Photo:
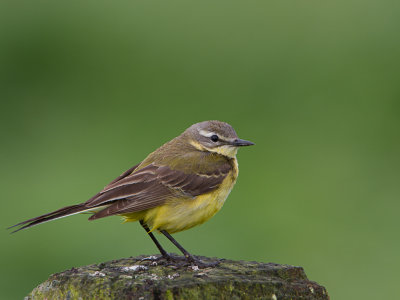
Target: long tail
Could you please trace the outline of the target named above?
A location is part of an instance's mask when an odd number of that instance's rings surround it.
[[[20,227],[12,232],[13,233],[17,232],[24,229],[40,224],[61,218],[80,213],[93,210],[93,208],[89,208],[89,209],[83,204],[77,204],[79,205],[74,205],[65,207],[49,213],[30,219],[19,223],[8,228],[9,229],[20,226]]]

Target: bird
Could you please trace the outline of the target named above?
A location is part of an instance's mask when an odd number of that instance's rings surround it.
[[[140,163],[132,167],[112,181],[98,193],[85,202],[65,207],[21,222],[8,228],[16,228],[15,232],[40,224],[72,215],[84,213],[91,213],[89,220],[95,220],[114,215],[121,216],[125,222],[131,222],[138,221],[153,241],[163,257],[170,261],[174,261],[173,257],[163,248],[152,232],[157,232],[163,234],[182,252],[187,263],[201,265],[202,261],[191,254],[174,239],[171,234],[186,230],[203,223],[208,220],[220,210],[236,182],[239,170],[236,155],[239,147],[254,145],[254,143],[246,140],[240,139],[232,126],[227,123],[215,120],[193,124],[181,134],[151,153]]]

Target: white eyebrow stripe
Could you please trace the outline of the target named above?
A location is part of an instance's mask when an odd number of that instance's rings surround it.
[[[217,135],[221,140],[226,141],[232,142],[237,138],[230,138],[223,136],[220,135],[215,133],[216,132],[212,132],[205,130],[199,130],[199,134],[206,137],[211,137],[213,135]]]
[[[205,130],[200,130],[199,133],[204,136],[207,137],[211,137],[212,135],[216,135],[214,134],[216,133]]]

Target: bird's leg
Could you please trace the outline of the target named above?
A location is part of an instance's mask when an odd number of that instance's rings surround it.
[[[193,256],[178,243],[169,233],[164,230],[159,231],[164,234],[176,247],[180,250],[189,261],[193,261],[195,260]]]
[[[215,266],[219,264],[219,262],[211,263],[206,263],[196,258],[192,255],[179,244],[167,231],[163,230],[159,231],[166,236],[184,255],[188,262],[192,264],[196,265],[200,267],[208,267]]]
[[[151,238],[157,247],[164,258],[168,260],[172,260],[172,257],[166,252],[158,241],[150,230],[148,226],[141,220],[140,221],[141,226],[145,229],[145,230]]]

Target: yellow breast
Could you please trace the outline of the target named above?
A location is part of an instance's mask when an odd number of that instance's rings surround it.
[[[148,224],[152,231],[155,230],[165,230],[170,233],[173,233],[185,230],[201,224],[208,220],[220,210],[234,185],[238,174],[238,168],[236,158],[235,161],[234,168],[231,172],[224,180],[218,189],[210,193],[198,196],[192,199],[182,198],[178,199],[174,199],[163,205],[141,212],[132,214],[125,216],[126,221],[135,221],[139,219],[143,219]]]

